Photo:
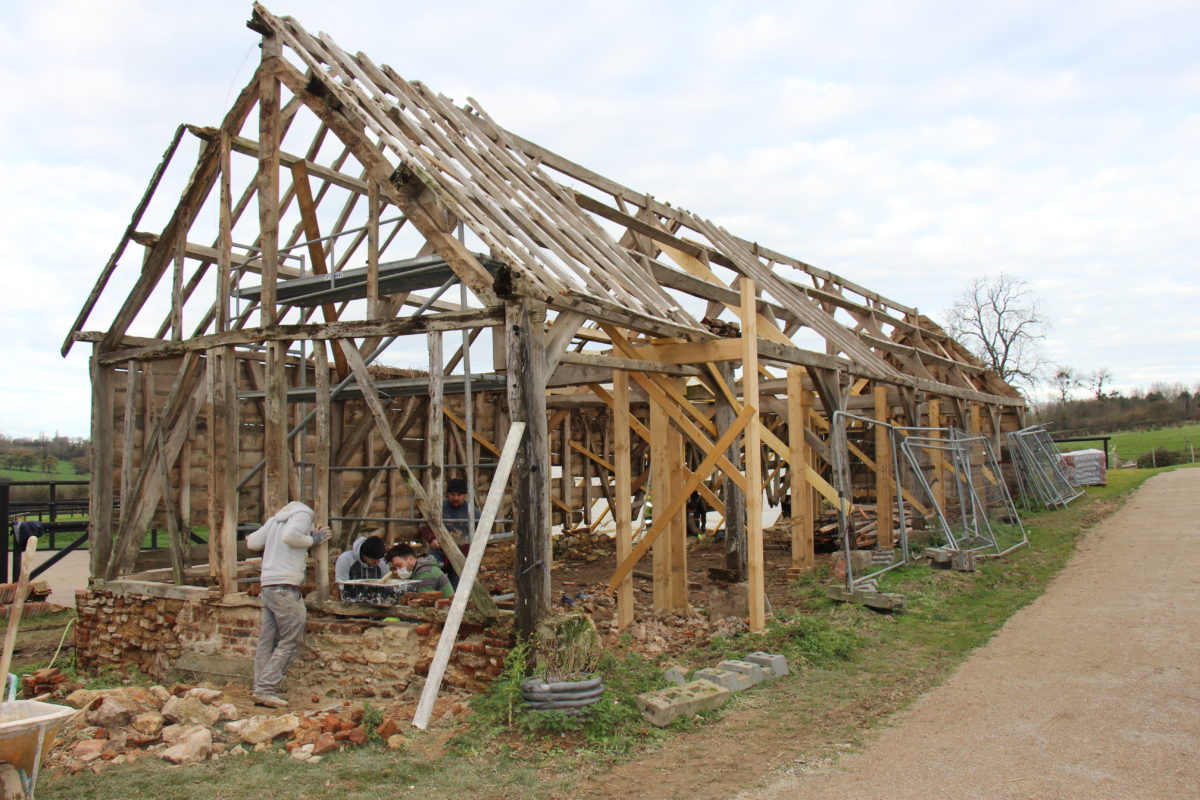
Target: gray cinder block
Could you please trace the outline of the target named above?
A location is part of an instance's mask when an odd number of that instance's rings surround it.
[[[710,681],[702,679],[680,685],[638,695],[636,701],[644,717],[650,724],[660,727],[666,727],[682,716],[693,715],[719,707],[729,700],[731,694],[729,690]]]
[[[786,657],[781,654],[773,654],[762,651],[747,654],[744,660],[751,663],[759,665],[765,672],[769,673],[767,677],[781,677],[790,673]]]

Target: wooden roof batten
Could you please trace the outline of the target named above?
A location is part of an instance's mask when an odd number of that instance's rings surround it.
[[[284,114],[306,107],[326,130],[339,140],[344,154],[331,165],[318,163],[316,143],[307,154],[275,147],[280,164],[358,197],[375,193],[428,242],[420,257],[433,254],[486,306],[496,307],[507,297],[525,296],[579,320],[698,344],[718,340],[675,296],[681,292],[737,314],[738,278],[728,284],[710,269],[711,264],[753,281],[758,290],[760,357],[777,363],[834,370],[888,384],[1001,406],[1022,407],[1021,396],[918,310],[883,296],[842,277],[739,237],[708,220],[611,180],[500,127],[473,98],[461,106],[359,53],[350,55],[325,34],[312,35],[291,17],[277,17],[256,2],[249,28],[280,43],[279,54],[265,59],[217,128],[181,125],[127,231],[63,344],[64,354],[74,340],[98,338],[81,329],[129,241],[145,245],[147,254],[134,287],[96,346],[107,364],[123,358],[160,358],[220,345],[290,337],[321,338],[423,330],[420,323],[357,327],[330,317],[272,333],[247,326],[247,313],[227,327],[214,326],[211,311],[189,340],[129,348],[129,326],[174,259],[191,258],[201,265],[187,286],[188,293],[220,250],[187,241],[187,234],[218,179],[220,149],[260,158],[260,145],[240,130],[259,100],[257,88],[265,75],[276,78],[293,96]],[[136,231],[141,215],[185,129],[202,141],[201,153],[188,183],[161,236]],[[811,330],[827,342],[824,354],[803,349],[791,341],[799,329]],[[563,341],[593,346],[603,342],[602,333],[586,327]],[[487,253],[473,252],[453,231],[460,223],[484,244]],[[255,289],[234,287],[232,294],[256,303]],[[358,176],[342,165],[348,155],[363,169]],[[625,229],[620,243],[600,222]],[[279,279],[304,279],[275,264]],[[235,259],[244,272],[255,272],[251,258]],[[327,275],[342,275],[348,253]],[[367,290],[360,289],[330,298],[339,301]],[[388,286],[383,293],[402,295],[403,290]],[[252,186],[237,207],[246,206]]]

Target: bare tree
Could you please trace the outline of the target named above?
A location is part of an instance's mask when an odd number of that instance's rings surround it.
[[[1071,367],[1063,365],[1057,365],[1053,373],[1050,378],[1050,382],[1058,393],[1061,402],[1066,403],[1071,390],[1079,386],[1080,381],[1075,370]]]
[[[1108,368],[1101,368],[1091,373],[1089,377],[1089,387],[1097,401],[1105,399],[1104,390],[1105,384],[1111,382],[1113,376]]]
[[[1038,351],[1038,344],[1044,338],[1048,325],[1043,315],[1040,302],[1027,283],[1005,273],[992,278],[977,278],[946,312],[947,330],[1007,382],[1029,388],[1040,382],[1047,363]]]

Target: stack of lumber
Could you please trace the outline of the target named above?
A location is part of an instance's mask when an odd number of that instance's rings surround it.
[[[853,549],[867,549],[874,548],[878,542],[875,506],[855,505],[849,520],[854,536]],[[814,546],[817,551],[830,552],[839,549],[841,545],[837,512],[830,511],[817,516],[814,537]]]

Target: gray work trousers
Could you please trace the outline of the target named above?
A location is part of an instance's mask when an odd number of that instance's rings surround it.
[[[276,694],[287,671],[303,643],[306,623],[306,608],[300,591],[297,587],[284,585],[263,586],[261,594],[262,612],[260,634],[255,655],[254,694]]]

